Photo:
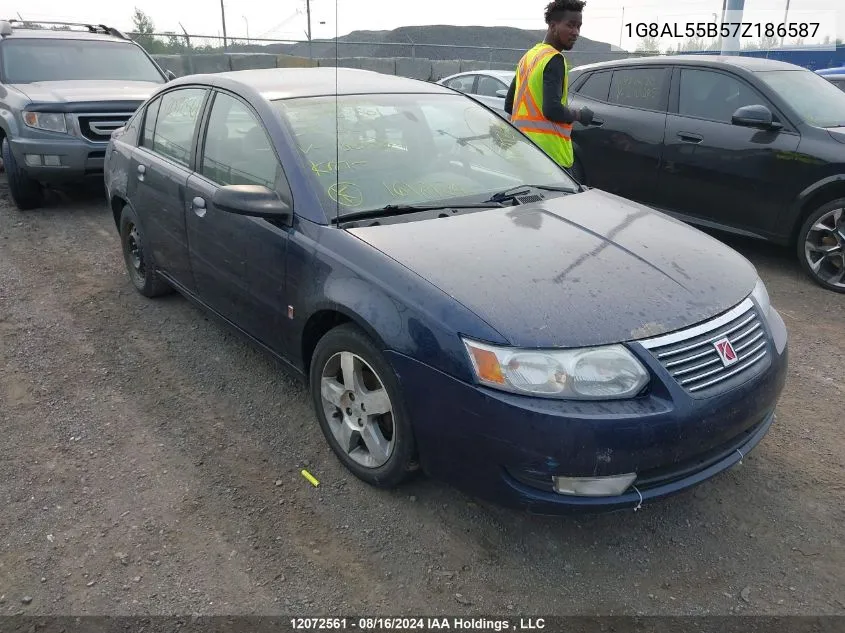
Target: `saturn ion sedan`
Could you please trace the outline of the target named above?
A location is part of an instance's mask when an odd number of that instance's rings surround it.
[[[760,442],[773,422],[787,367],[787,331],[753,266],[738,253],[696,229],[642,205],[578,183],[510,124],[480,103],[448,87],[355,69],[322,68],[257,70],[182,77],[161,87],[111,139],[105,159],[105,184],[131,283],[146,298],[176,290],[280,361],[309,385],[317,424],[340,462],[360,479],[376,487],[394,487],[419,471],[481,498],[540,514],[630,509],[691,487],[733,466]]]

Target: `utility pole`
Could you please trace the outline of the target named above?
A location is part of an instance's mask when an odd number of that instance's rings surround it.
[[[722,42],[721,55],[732,54],[738,54],[740,51],[740,41],[739,34],[740,30],[734,26],[731,29],[731,34],[728,38],[724,38]],[[726,13],[736,13],[736,15],[731,15],[729,22],[741,23],[745,0],[726,0]]]
[[[220,0],[221,14],[222,19],[223,37],[223,41],[224,51],[227,50],[227,41],[226,24],[225,13],[224,0]]]
[[[721,19],[719,24],[720,26],[720,33],[719,37],[718,44],[720,51],[721,51],[723,43],[723,37],[721,33],[722,29],[722,26],[725,21],[725,15],[727,0],[723,0],[721,14]]]
[[[179,26],[183,31],[187,45],[187,47],[190,51],[191,47],[190,37],[187,31],[180,21]]]
[[[788,23],[788,14],[790,2],[790,0],[786,0],[786,5],[783,23],[786,24]],[[781,46],[783,49],[785,37],[781,37]]]
[[[306,0],[307,24],[307,37],[309,45],[309,58],[313,59],[312,42],[311,44],[312,36],[311,23],[311,19],[310,0]]]
[[[620,28],[619,43],[619,48],[621,48],[623,34],[624,28],[624,20],[625,8],[626,7],[622,6],[622,15]]]

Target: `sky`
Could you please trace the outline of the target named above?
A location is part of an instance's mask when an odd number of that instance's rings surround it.
[[[530,29],[544,29],[543,10],[548,0],[431,0],[404,2],[400,0],[310,0],[313,39],[330,38],[360,29],[379,30],[411,25],[443,24],[516,27]],[[222,35],[220,0],[113,0],[107,4],[99,0],[76,0],[71,3],[54,0],[3,0],[5,18],[21,17],[28,19],[105,23],[127,31],[132,29],[131,17],[136,6],[151,18],[158,32],[181,31],[180,22],[190,34]],[[683,31],[687,22],[711,22],[722,10],[722,0],[588,0],[583,16],[582,36],[631,49],[641,40],[633,31],[638,23],[658,22]],[[225,0],[227,36],[238,38],[304,39],[307,25],[305,0]],[[782,21],[787,2],[789,6],[789,21],[819,21],[818,35],[826,34],[845,39],[845,5],[836,13],[837,0],[745,0],[745,21]],[[677,40],[662,38],[663,47]],[[669,5],[669,10],[660,11],[660,4]]]

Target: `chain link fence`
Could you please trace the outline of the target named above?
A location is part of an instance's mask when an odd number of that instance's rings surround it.
[[[515,66],[527,48],[475,45],[458,42],[454,44],[436,44],[419,42],[381,41],[288,40],[260,38],[224,38],[220,36],[168,33],[127,33],[127,35],[140,44],[150,53],[159,55],[174,54],[180,55],[258,53],[296,56],[310,59],[359,58],[407,58],[437,61],[460,61],[485,63],[490,67]],[[636,56],[647,56],[661,54],[656,52],[631,52],[614,50],[608,45],[602,45],[594,50],[575,50],[567,53],[570,64],[577,65]]]

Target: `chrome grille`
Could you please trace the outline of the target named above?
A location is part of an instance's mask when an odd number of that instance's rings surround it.
[[[82,136],[92,141],[99,142],[107,142],[110,138],[113,131],[123,126],[131,117],[132,113],[113,113],[115,114],[81,115],[78,116],[79,130]]]
[[[680,385],[689,392],[696,395],[706,395],[728,385],[722,384],[731,379],[741,380],[751,377],[764,368],[764,361],[769,353],[769,344],[767,331],[754,304],[749,298],[733,309],[706,323],[677,332],[642,341],[642,345],[649,350]],[[716,343],[727,338],[735,353],[736,360],[726,365],[717,350]]]

